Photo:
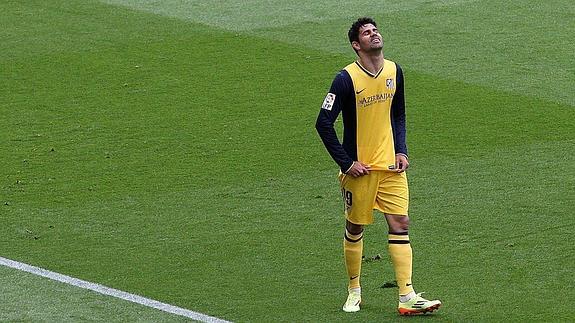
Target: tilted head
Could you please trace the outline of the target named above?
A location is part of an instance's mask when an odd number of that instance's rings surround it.
[[[362,51],[381,50],[383,47],[383,39],[377,28],[377,24],[372,18],[366,17],[362,17],[352,24],[348,32],[348,37],[351,45],[357,54],[361,49]]]

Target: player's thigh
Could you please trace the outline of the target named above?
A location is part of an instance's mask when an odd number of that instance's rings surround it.
[[[349,175],[341,174],[339,178],[341,186],[343,200],[344,202],[346,219],[355,224],[368,224],[373,223],[373,210],[375,203],[378,187],[378,179],[375,174],[369,173],[371,174],[358,177],[353,177]]]
[[[409,206],[409,192],[406,173],[384,172],[381,177],[379,182],[376,203],[376,208],[386,214],[403,215],[407,215]]]

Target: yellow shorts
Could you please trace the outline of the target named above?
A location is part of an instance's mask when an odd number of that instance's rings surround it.
[[[339,177],[345,208],[345,213],[347,220],[355,224],[363,225],[373,223],[373,209],[379,210],[385,214],[404,215],[408,214],[409,193],[408,190],[407,177],[405,172],[399,173],[387,171],[370,171],[370,174],[355,178],[353,176],[340,173]]]

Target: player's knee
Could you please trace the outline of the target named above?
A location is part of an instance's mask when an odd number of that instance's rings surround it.
[[[409,229],[409,221],[404,221],[406,222],[400,222],[398,225],[398,232],[407,233]]]
[[[398,233],[408,233],[409,227],[409,217],[407,216],[390,215],[388,218],[389,231],[391,232]]]
[[[354,235],[357,235],[363,232],[363,225],[361,225],[355,224],[346,220],[346,230],[350,233]]]

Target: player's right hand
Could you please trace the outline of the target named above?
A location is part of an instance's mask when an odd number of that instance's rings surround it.
[[[358,161],[354,161],[354,162],[346,174],[350,175],[354,177],[358,177],[362,176],[367,175],[369,174],[370,166],[362,163]]]

